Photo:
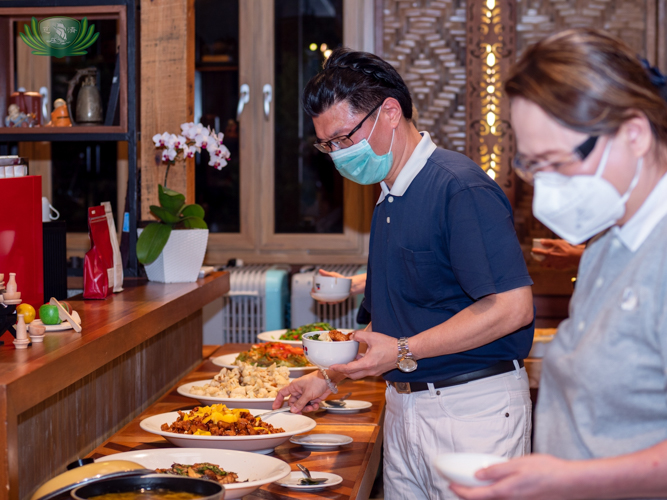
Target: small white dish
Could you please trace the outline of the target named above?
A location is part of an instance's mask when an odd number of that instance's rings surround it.
[[[209,379],[188,383],[178,387],[177,392],[183,396],[195,399],[206,405],[223,404],[230,408],[259,409],[271,410],[275,398],[224,398],[220,397],[195,395],[190,393],[191,388],[195,386],[201,387],[213,380]]]
[[[444,477],[451,482],[471,487],[485,486],[491,484],[493,481],[481,481],[475,477],[475,473],[479,470],[500,463],[507,462],[507,458],[489,454],[473,453],[447,453],[436,458],[435,463],[436,468],[440,473]]]
[[[335,293],[331,292],[327,293],[311,291],[310,296],[319,302],[328,303],[339,303],[347,300],[350,295],[351,294],[342,292],[340,293]]]
[[[41,325],[45,326],[47,332],[60,331],[73,330],[72,326],[70,325],[68,321],[64,321],[59,324],[55,325],[44,325],[40,319],[35,318],[31,324]],[[81,319],[79,315],[76,311],[73,311],[71,317],[79,324],[81,324]]]
[[[342,483],[343,479],[342,477],[335,474],[323,472],[311,471],[311,475],[313,479],[327,478],[326,482],[316,485],[303,485],[299,482],[306,477],[301,471],[293,471],[285,478],[275,483],[286,488],[308,491],[315,491],[335,486]]]
[[[323,401],[320,403],[320,407],[331,413],[349,414],[358,413],[364,410],[372,407],[372,403],[366,401],[356,400],[344,400],[345,406],[341,407],[327,404],[327,401]]]
[[[301,435],[290,437],[290,442],[300,445],[307,449],[318,450],[330,450],[352,443],[353,439],[348,436],[337,434],[311,434],[307,435]]]
[[[286,477],[290,474],[290,466],[280,459],[241,451],[220,450],[199,448],[160,448],[119,453],[98,458],[95,462],[105,462],[117,460],[128,460],[139,464],[148,469],[170,468],[173,463],[190,464],[206,462],[221,466],[224,470],[237,473],[240,481],[249,481],[239,483],[225,484],[225,500],[231,500],[238,499],[253,492],[263,485],[268,484]]]
[[[278,428],[283,428],[286,432],[273,434],[240,436],[214,436],[183,434],[161,431],[161,425],[174,423],[180,417],[177,411],[155,415],[140,421],[140,428],[149,433],[161,436],[175,446],[187,448],[191,447],[248,451],[264,454],[271,453],[279,445],[289,440],[291,436],[308,432],[315,428],[316,424],[314,420],[308,417],[291,413],[279,413],[269,417],[268,423]],[[260,415],[266,411],[249,409],[250,413],[254,416]]]
[[[240,353],[234,353],[221,356],[211,359],[214,365],[231,369],[239,367],[233,363],[236,359]],[[297,378],[301,376],[311,372],[318,368],[314,366],[308,366],[306,367],[289,367],[290,378]]]
[[[22,301],[21,299],[9,300],[5,299],[3,303],[6,305],[17,305],[21,303],[22,303]]]

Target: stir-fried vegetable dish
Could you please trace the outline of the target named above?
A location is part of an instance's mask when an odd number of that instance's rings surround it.
[[[326,331],[334,329],[329,323],[319,322],[321,323],[314,323],[305,325],[298,328],[292,329],[287,330],[284,334],[280,336],[280,340],[285,340],[298,341],[302,340],[302,335],[309,332],[316,331]]]
[[[277,342],[269,342],[260,344],[253,345],[250,350],[240,353],[235,360],[235,364],[244,363],[261,367],[268,367],[275,363],[276,366],[297,367],[313,366],[308,361],[303,352],[303,348]]]

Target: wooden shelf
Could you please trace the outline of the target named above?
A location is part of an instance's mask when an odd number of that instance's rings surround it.
[[[55,142],[62,141],[126,141],[128,136],[127,130],[120,126],[75,126],[73,127],[53,127],[17,128],[0,127],[0,142],[14,142],[47,141]]]

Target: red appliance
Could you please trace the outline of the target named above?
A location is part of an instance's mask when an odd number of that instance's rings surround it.
[[[0,197],[2,201],[3,213],[0,217],[0,273],[4,274],[6,282],[9,278],[9,272],[16,273],[17,287],[23,303],[27,303],[38,309],[44,302],[43,255],[43,232],[41,216],[41,176],[25,176],[24,177],[0,179]]]

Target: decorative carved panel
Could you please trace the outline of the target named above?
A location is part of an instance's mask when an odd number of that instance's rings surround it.
[[[383,0],[383,57],[395,67],[407,83],[418,111],[418,130],[428,130],[437,146],[465,153],[466,121],[465,103],[466,83],[466,0],[435,1],[431,0]]]

